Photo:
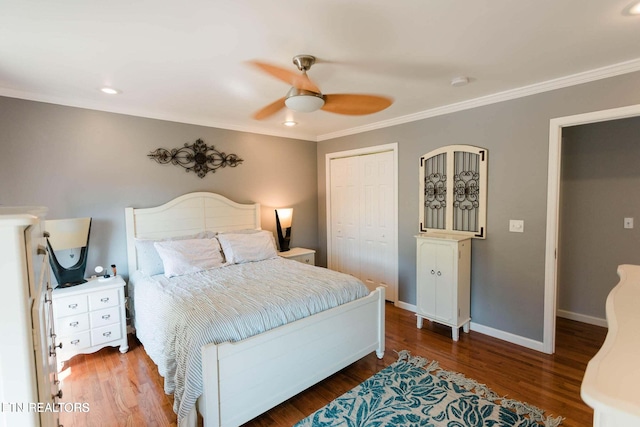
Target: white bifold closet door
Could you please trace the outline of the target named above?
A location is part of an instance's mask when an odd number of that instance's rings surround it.
[[[387,287],[386,300],[396,301],[397,275],[396,269],[397,259],[395,242],[397,238],[397,224],[395,223],[394,156],[392,151],[378,153],[331,159],[330,168],[330,219],[331,223],[329,268],[358,277],[372,290],[379,286]]]

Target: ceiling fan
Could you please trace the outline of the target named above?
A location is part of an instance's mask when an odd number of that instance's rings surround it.
[[[256,112],[253,116],[255,120],[262,120],[274,114],[286,106],[292,110],[304,112],[311,112],[319,109],[337,114],[350,115],[362,115],[371,114],[383,110],[392,104],[392,99],[382,96],[363,94],[322,94],[320,90],[307,76],[307,72],[315,62],[316,58],[310,55],[298,55],[293,58],[293,62],[301,72],[301,74],[273,65],[258,61],[250,61],[250,63],[270,75],[293,86],[286,95]]]

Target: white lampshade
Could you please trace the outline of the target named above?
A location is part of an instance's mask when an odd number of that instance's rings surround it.
[[[50,234],[49,241],[53,250],[61,250],[79,248],[87,246],[91,218],[75,218],[73,219],[49,220],[45,221],[45,230]]]
[[[292,223],[292,217],[293,209],[291,208],[287,208],[283,209],[276,209],[277,213],[279,222],[280,222],[280,226],[284,229],[291,227]]]
[[[291,110],[303,112],[313,112],[323,107],[325,103],[323,96],[320,94],[292,87],[289,91],[285,100],[285,105]]]

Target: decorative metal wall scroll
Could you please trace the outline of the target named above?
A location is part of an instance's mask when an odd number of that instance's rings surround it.
[[[194,171],[198,177],[204,178],[208,172],[214,173],[218,169],[224,167],[235,167],[244,161],[235,154],[226,154],[215,149],[214,146],[209,146],[201,139],[197,139],[194,144],[185,143],[183,147],[179,148],[169,149],[159,148],[147,155],[161,164],[171,163],[171,164],[183,167],[188,172]]]

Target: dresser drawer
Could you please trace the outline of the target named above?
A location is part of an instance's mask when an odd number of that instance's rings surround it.
[[[78,296],[73,296],[61,298],[54,298],[54,312],[55,316],[60,317],[64,317],[81,313],[84,313],[88,311],[87,299],[85,295],[76,295]]]
[[[120,306],[90,312],[91,326],[93,328],[95,328],[111,324],[120,322]]]
[[[66,354],[75,354],[80,351],[91,346],[90,335],[90,331],[86,331],[77,333],[72,335],[61,337],[59,342],[62,343],[62,347],[59,353],[59,359],[63,360],[67,360]]]
[[[78,333],[89,329],[90,326],[89,321],[89,317],[88,313],[80,313],[75,315],[63,317],[60,317],[55,320],[55,331],[58,336],[74,335]]]
[[[94,329],[91,330],[91,342],[93,346],[97,346],[111,341],[118,340],[121,338],[121,325],[118,323]]]
[[[98,310],[109,307],[118,306],[120,301],[119,300],[119,294],[118,289],[109,289],[107,290],[94,292],[88,295],[89,301],[89,306],[90,310]]]

